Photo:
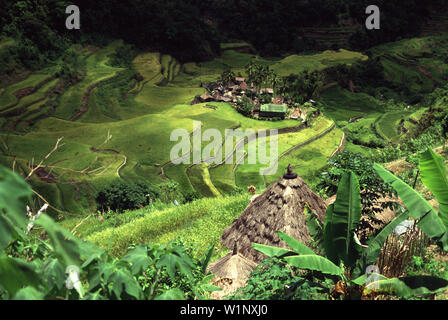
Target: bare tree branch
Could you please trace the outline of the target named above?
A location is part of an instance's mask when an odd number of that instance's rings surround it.
[[[43,168],[43,163],[56,151],[62,146],[65,144],[61,144],[63,137],[59,137],[61,138],[58,138],[56,143],[52,150],[43,158],[37,166],[34,166],[34,158],[32,158],[31,170],[27,177],[26,176],[25,180],[29,180],[30,177],[38,170],[42,168]]]

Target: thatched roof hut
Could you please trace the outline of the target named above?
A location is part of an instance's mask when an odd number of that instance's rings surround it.
[[[304,243],[307,244],[311,238],[306,223],[306,217],[304,213],[307,204],[323,223],[326,207],[325,202],[307,186],[305,182],[296,174],[292,172],[288,165],[288,172],[277,182],[268,187],[263,193],[252,201],[244,211],[223,233],[220,241],[230,249],[236,241],[238,245],[238,251],[247,258],[259,262],[265,258],[266,256],[253,249],[252,243],[257,243],[287,248],[287,244],[280,240],[277,234],[279,230]]]
[[[212,299],[220,299],[225,296],[231,294],[239,288],[244,286],[252,271],[256,268],[257,264],[253,261],[248,259],[236,251],[236,243],[234,249],[234,250],[222,258],[210,264],[208,270],[216,276],[215,281],[212,283],[224,289],[222,291],[212,292]]]

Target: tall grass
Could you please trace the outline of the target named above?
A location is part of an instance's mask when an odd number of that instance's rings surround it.
[[[205,198],[180,206],[157,211],[151,213],[115,228],[109,227],[99,232],[94,233],[84,238],[105,249],[114,230],[114,234],[110,248],[111,255],[119,255],[124,253],[130,244],[159,243],[165,243],[178,238],[193,244],[197,251],[198,256],[203,254],[207,248],[212,242],[217,244],[223,230],[230,225],[233,220],[238,217],[247,205],[249,201],[249,194],[230,196],[219,198]]]
[[[415,223],[405,234],[398,236],[393,233],[386,240],[376,264],[379,269],[381,274],[389,278],[403,276],[406,268],[413,256],[423,256],[425,252],[425,248],[430,244],[430,240]]]

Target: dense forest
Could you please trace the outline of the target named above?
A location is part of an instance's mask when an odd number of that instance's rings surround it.
[[[140,48],[168,53],[183,61],[200,61],[211,59],[220,53],[219,43],[234,39],[244,40],[254,45],[261,54],[275,56],[286,53],[298,53],[329,48],[320,48],[304,34],[303,27],[321,27],[338,24],[363,25],[365,20],[365,8],[369,5],[368,1],[323,0],[315,1],[221,1],[217,0],[197,1],[161,1],[145,0],[95,2],[89,1],[61,1],[53,0],[12,2],[3,0],[0,4],[3,9],[0,15],[0,24],[5,34],[21,39],[21,46],[11,48],[12,57],[17,56],[19,62],[27,67],[39,65],[58,56],[71,42],[90,43],[98,43],[107,38],[124,38],[130,43]],[[443,0],[429,2],[400,0],[400,1],[381,1],[376,4],[382,9],[382,29],[370,33],[363,28],[349,35],[350,49],[363,50],[374,45],[416,35],[427,18],[430,10],[444,4]],[[82,29],[75,32],[65,29],[65,8],[70,4],[75,4],[82,8]],[[10,55],[2,57],[3,66]]]

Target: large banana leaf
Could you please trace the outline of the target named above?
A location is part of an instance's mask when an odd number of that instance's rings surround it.
[[[448,237],[443,237],[447,229],[443,222],[429,203],[416,191],[400,179],[376,163],[374,167],[378,174],[385,182],[390,184],[398,193],[401,199],[409,211],[412,218],[420,220],[418,224],[421,229],[431,238],[435,239],[437,241]],[[442,243],[444,250],[448,250],[448,241]]]
[[[323,236],[323,244],[326,257],[330,260],[338,266],[340,262],[333,240],[333,224],[332,222],[333,218],[334,204],[330,204],[327,208],[325,216]]]
[[[394,230],[401,222],[407,219],[409,215],[408,210],[394,219],[383,228],[380,233],[377,234],[373,239],[369,241],[368,246],[363,253],[366,257],[366,264],[370,264],[374,263],[377,259],[380,253],[384,243],[386,239]]]
[[[299,241],[280,231],[278,231],[278,236],[279,234],[280,239],[284,240],[288,245],[290,247],[299,255],[304,254],[315,254],[313,250],[312,250],[304,244]]]
[[[255,243],[252,243],[253,248],[258,251],[268,256],[269,257],[283,257],[287,255],[296,255],[293,251],[286,249],[272,246]]]
[[[26,209],[26,204],[30,199],[32,193],[31,189],[23,179],[23,178],[10,170],[0,165],[0,252],[15,238],[19,235],[24,236],[23,229],[25,229],[27,224]]]
[[[342,276],[343,274],[343,269],[339,267],[329,260],[321,256],[314,254],[310,255],[302,255],[286,257],[285,259],[288,264],[295,267],[302,269],[318,271],[322,273],[331,275]]]
[[[387,293],[403,297],[415,296],[436,293],[446,290],[448,287],[448,280],[432,276],[409,276],[411,277],[395,278],[376,281],[371,283],[366,286],[365,290],[368,291],[372,290],[378,293]]]
[[[421,178],[424,185],[430,189],[439,203],[439,216],[448,228],[448,187],[447,170],[444,164],[444,161],[442,157],[434,153],[432,149],[428,148],[425,152],[421,154],[419,159],[420,165]]]
[[[335,202],[333,208],[331,224],[331,234],[327,234],[326,236],[331,236],[330,240],[334,242],[334,248],[337,254],[346,266],[352,266],[356,263],[359,253],[357,246],[354,240],[354,233],[359,224],[362,208],[359,182],[355,173],[351,172],[347,173],[344,173],[339,183],[336,201]]]
[[[357,285],[363,286],[367,284],[368,276],[370,277],[374,276],[375,277],[379,280],[388,280],[390,279],[378,273],[372,273],[368,274],[364,273],[364,274],[350,281],[353,283]]]

